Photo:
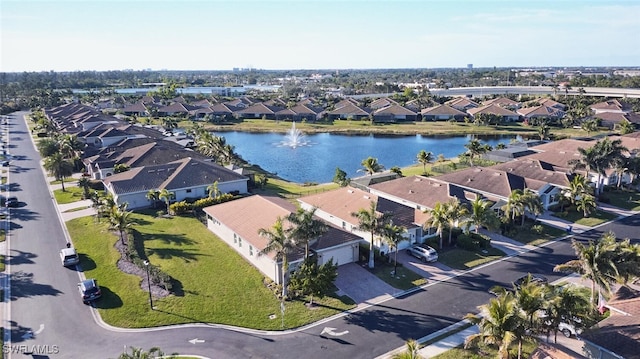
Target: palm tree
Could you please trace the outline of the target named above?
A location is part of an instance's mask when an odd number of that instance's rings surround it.
[[[436,228],[436,232],[439,236],[439,249],[443,249],[443,232],[444,228],[448,225],[447,208],[446,204],[437,201],[432,209],[425,212],[429,214],[429,218],[424,224],[424,228]]]
[[[524,312],[527,322],[527,327],[532,332],[536,330],[536,317],[540,310],[542,310],[547,299],[547,295],[548,291],[547,286],[531,280],[531,275],[519,286],[514,286],[514,297],[520,309]]]
[[[554,334],[554,342],[557,342],[557,333],[560,322],[569,321],[573,324],[577,324],[573,318],[583,318],[590,310],[590,303],[588,298],[580,288],[573,286],[561,285],[549,287],[549,291],[546,299],[543,305],[543,309],[545,314],[545,320],[548,324],[547,330],[553,330]],[[547,339],[550,333],[547,332]]]
[[[65,159],[61,153],[56,153],[46,158],[45,158],[43,166],[48,172],[52,176],[61,181],[62,187],[62,191],[65,192],[64,182],[64,178],[71,176],[73,173],[73,164],[69,160]]]
[[[491,230],[495,229],[499,227],[499,219],[496,214],[491,208],[492,203],[478,196],[470,204],[470,210],[467,218],[465,222],[467,229],[466,227],[467,232],[472,224],[475,229],[475,233],[478,233],[480,227],[486,227]]]
[[[596,132],[598,129],[598,125],[597,121],[593,119],[589,119],[582,122],[581,127],[581,129],[587,132],[587,136],[589,136],[591,132]]]
[[[361,162],[361,166],[362,166],[364,171],[368,173],[366,174],[372,175],[377,172],[381,172],[384,168],[385,167],[380,164],[379,165],[377,158],[369,157],[368,157]]]
[[[288,235],[295,241],[297,245],[303,244],[305,251],[305,260],[309,258],[309,246],[314,240],[319,239],[322,235],[328,231],[328,226],[322,221],[314,218],[317,209],[315,207],[308,211],[300,207],[295,211],[297,212],[291,213],[287,216],[287,220],[293,225],[289,230]]]
[[[592,211],[592,210],[596,209],[597,206],[595,198],[593,195],[587,194],[586,193],[582,195],[576,200],[576,207],[578,211],[583,211],[583,217],[588,217]]]
[[[207,187],[207,190],[209,198],[218,198],[219,194],[218,183],[218,181],[214,181],[212,184]]]
[[[524,319],[519,314],[517,304],[512,294],[506,292],[505,294],[491,299],[488,304],[481,305],[479,308],[482,313],[480,317],[470,313],[464,317],[472,323],[478,325],[480,332],[469,336],[465,339],[465,348],[469,348],[481,341],[487,344],[498,346],[498,358],[509,358],[508,350],[510,346],[516,338],[514,330]]]
[[[77,183],[78,187],[82,189],[83,193],[83,199],[89,199],[90,197],[90,192],[91,186],[90,188],[91,183],[89,179],[87,177],[83,176],[79,178]]]
[[[170,191],[165,188],[159,192],[158,197],[159,199],[164,201],[166,205],[167,214],[171,213],[170,212],[170,205],[171,201],[175,199],[175,193]]]
[[[541,141],[544,140],[549,137],[550,133],[550,127],[545,123],[544,123],[537,127],[537,131]]]
[[[134,223],[134,222],[130,216],[132,212],[126,210],[127,206],[127,202],[120,206],[113,206],[109,215],[110,229],[118,230],[120,238],[122,244],[126,245],[124,238],[125,238],[125,234],[128,230]]]
[[[511,193],[507,200],[506,204],[501,208],[507,216],[507,217],[511,219],[511,223],[515,221],[515,217],[520,215],[524,215],[525,206],[523,200],[523,191],[519,189],[514,189]]]
[[[569,184],[568,193],[570,197],[571,203],[575,205],[578,198],[586,194],[590,194],[591,188],[587,179],[587,178],[579,174],[575,174],[571,180]]]
[[[268,241],[267,245],[256,254],[260,256],[273,252],[275,253],[275,260],[282,263],[281,268],[282,299],[287,298],[287,282],[289,265],[287,256],[297,248],[293,239],[286,232],[283,225],[283,219],[279,216],[271,229],[260,228],[257,233]]]
[[[352,216],[358,219],[359,224],[357,228],[358,230],[370,233],[370,248],[368,265],[370,269],[374,269],[374,241],[375,235],[381,235],[383,227],[391,220],[391,213],[384,213],[380,214],[376,211],[377,203],[373,201],[371,201],[369,210],[361,209],[359,211],[351,213]]]
[[[525,218],[525,213],[528,212],[532,214],[537,217],[539,215],[544,211],[544,206],[540,198],[536,193],[529,189],[525,189],[520,199],[521,199],[523,206],[523,210],[521,226],[524,226]]]
[[[147,200],[149,200],[152,204],[153,208],[156,208],[156,203],[160,200],[159,195],[160,193],[161,192],[156,189],[152,189],[147,192],[145,196]]]
[[[553,271],[560,272],[565,272],[581,274],[583,278],[591,280],[591,294],[590,301],[595,307],[595,298],[596,286],[610,294],[610,284],[618,276],[618,271],[611,255],[616,251],[616,240],[615,236],[612,232],[608,232],[596,241],[589,241],[588,246],[578,241],[572,240],[572,246],[577,256],[577,259],[555,266]]]
[[[629,134],[630,133],[635,132],[636,128],[634,124],[629,121],[625,119],[623,119],[618,125],[618,129],[621,135]]]
[[[449,232],[449,245],[453,244],[452,243],[452,236],[453,228],[457,226],[459,221],[465,218],[468,212],[468,210],[466,206],[460,202],[457,198],[452,198],[446,205],[446,217],[448,222]]]
[[[424,150],[421,150],[417,155],[417,161],[423,165],[423,173],[426,173],[426,165],[433,161],[434,157],[432,152],[428,152]]]
[[[410,339],[406,341],[406,351],[396,354],[391,358],[395,359],[421,359],[422,357],[419,353],[420,346],[419,342],[413,339]]]
[[[394,268],[393,275],[395,276],[397,273],[397,259],[398,245],[401,241],[405,240],[404,234],[406,231],[405,227],[398,226],[391,223],[386,223],[382,230],[383,235],[383,239],[390,249],[394,249]]]
[[[463,146],[467,149],[466,154],[469,158],[470,165],[474,167],[473,159],[482,155],[490,150],[490,148],[487,144],[483,144],[477,139],[471,139],[468,143]]]

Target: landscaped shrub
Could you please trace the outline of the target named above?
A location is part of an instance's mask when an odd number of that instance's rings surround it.
[[[474,233],[464,234],[465,233],[458,235],[457,240],[457,246],[463,249],[474,251],[481,249],[485,249],[490,247],[490,238],[486,236],[479,234]]]
[[[165,289],[171,293],[173,286],[173,279],[168,274],[164,272],[158,267],[152,264],[149,264],[149,276],[151,284]],[[125,254],[128,260],[135,265],[143,270],[147,270],[144,260],[140,257],[136,243],[135,236],[127,234],[127,245],[125,249],[126,253]]]
[[[538,224],[534,225],[530,228],[531,232],[537,234],[537,235],[541,235],[544,231],[544,227],[542,225]]]
[[[193,206],[185,201],[179,201],[181,202],[177,202],[170,205],[170,212],[176,215],[179,215],[187,213],[192,211],[193,207]]]

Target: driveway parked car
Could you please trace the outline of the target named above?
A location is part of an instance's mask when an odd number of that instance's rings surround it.
[[[78,284],[79,291],[81,295],[84,304],[88,304],[93,301],[99,299],[101,296],[101,292],[96,279],[88,279]]]
[[[438,254],[434,248],[427,246],[413,245],[407,249],[407,253],[419,259],[424,262],[434,262],[438,260]]]

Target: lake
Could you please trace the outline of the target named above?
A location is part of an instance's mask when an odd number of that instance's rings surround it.
[[[281,133],[251,133],[235,132],[219,132],[215,135],[224,136],[227,142],[235,147],[235,152],[252,164],[256,164],[286,180],[298,183],[312,182],[323,183],[332,182],[337,166],[348,174],[350,178],[361,176],[365,174],[362,170],[361,162],[368,157],[377,158],[379,163],[387,169],[395,166],[404,167],[417,164],[417,154],[422,150],[433,152],[435,159],[441,153],[447,158],[456,157],[467,150],[463,147],[473,136],[433,136],[415,135],[407,136],[385,135],[342,135],[325,133],[304,135],[307,144],[294,147],[285,144],[287,137]],[[483,136],[478,138],[484,143],[494,146],[500,142],[507,144],[516,136],[497,136],[489,137]]]

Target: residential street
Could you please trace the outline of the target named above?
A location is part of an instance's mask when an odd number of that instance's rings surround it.
[[[340,315],[295,331],[272,333],[203,324],[147,330],[128,330],[112,328],[102,323],[96,312],[82,303],[77,288],[83,272],[61,266],[58,252],[66,243],[65,232],[39,163],[40,158],[31,141],[23,118],[24,112],[11,115],[10,151],[14,156],[9,181],[17,184],[15,193],[22,205],[10,211],[7,271],[10,275],[10,291],[5,291],[4,316],[5,344],[40,346],[50,358],[116,358],[127,345],[146,349],[157,346],[167,353],[194,354],[215,358],[372,358],[403,345],[408,338],[420,338],[457,322],[466,314],[478,312],[476,308],[493,296],[487,292],[494,285],[509,285],[516,278],[527,272],[542,274],[554,281],[564,276],[552,271],[553,266],[575,258],[569,241],[561,241],[466,272],[459,276],[440,282],[433,280],[424,288],[398,298],[394,298],[369,306],[360,306],[357,311]],[[620,237],[640,241],[637,227],[640,223],[640,214],[578,235],[582,238],[597,238],[604,231],[612,230]],[[21,358],[22,354],[13,353],[7,357]]]

